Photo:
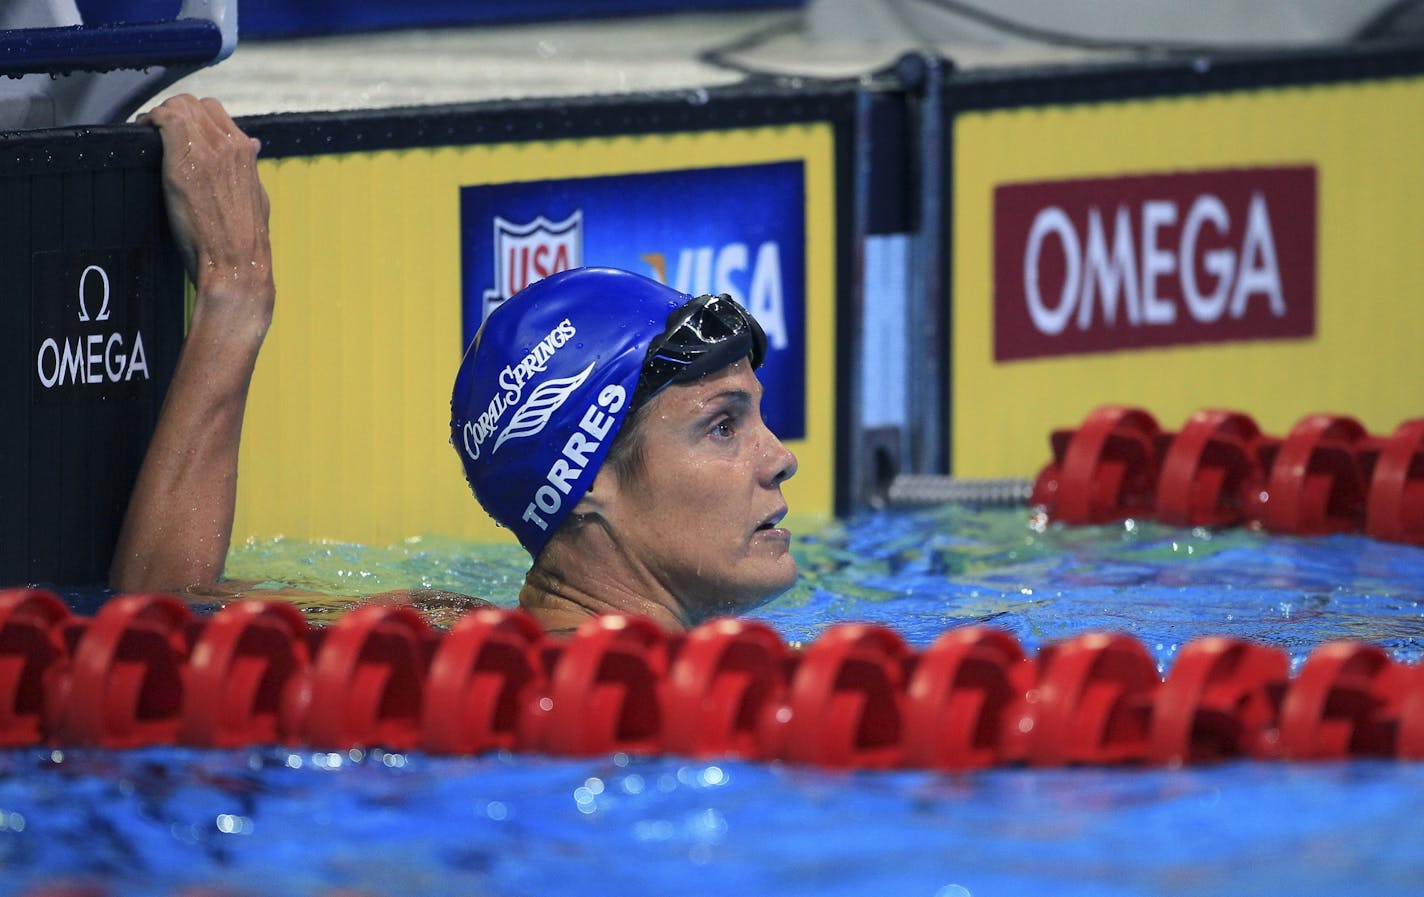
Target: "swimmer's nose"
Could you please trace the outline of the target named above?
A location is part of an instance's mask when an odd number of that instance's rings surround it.
[[[794,453],[789,450],[777,437],[768,430],[767,434],[770,441],[769,456],[770,462],[769,467],[772,472],[767,484],[769,486],[777,486],[794,476],[798,469],[798,461]]]

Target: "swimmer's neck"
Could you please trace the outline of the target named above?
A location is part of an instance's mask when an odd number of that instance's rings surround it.
[[[520,607],[551,633],[569,633],[591,618],[607,614],[641,615],[671,632],[685,631],[696,623],[678,600],[659,584],[620,569],[617,563],[604,563],[593,557],[570,558],[565,545],[551,543],[528,573],[519,595]]]

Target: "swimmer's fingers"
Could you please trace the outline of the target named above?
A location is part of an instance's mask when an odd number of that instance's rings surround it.
[[[176,94],[147,112],[141,114],[135,120],[140,124],[151,124],[158,127],[189,124],[210,127],[214,134],[241,133],[238,128],[219,101],[214,98],[200,99],[189,94]]]
[[[171,127],[179,130],[191,141],[210,147],[218,147],[227,142],[233,142],[244,136],[220,102],[212,98],[199,99],[185,94],[170,98],[154,110],[155,124],[161,129]]]
[[[191,235],[192,215],[189,203],[184,200],[185,183],[193,178],[198,163],[192,157],[195,148],[192,136],[196,98],[186,95],[179,95],[169,99],[159,106],[138,118],[139,123],[153,126],[158,130],[163,147],[162,169],[166,204],[175,239],[190,277],[196,281],[198,267],[197,252]]]
[[[164,174],[181,187],[185,176],[192,176],[200,165],[207,172],[243,174],[259,188],[253,167],[260,143],[244,134],[217,100],[210,98],[199,100],[189,95],[179,95],[169,99],[141,118],[143,122],[153,125],[159,130],[164,147]]]

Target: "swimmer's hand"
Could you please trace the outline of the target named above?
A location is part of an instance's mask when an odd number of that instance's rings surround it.
[[[257,174],[258,141],[243,134],[218,101],[179,94],[136,120],[158,127],[163,143],[163,182],[166,205],[173,234],[188,273],[197,290],[199,305],[194,316],[211,310],[202,307],[221,303],[227,327],[240,327],[242,334],[261,340],[271,320],[274,293],[269,231],[270,202]]]

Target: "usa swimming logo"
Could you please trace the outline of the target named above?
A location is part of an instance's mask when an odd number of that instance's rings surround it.
[[[541,214],[523,225],[496,215],[493,220],[493,253],[495,284],[484,291],[481,321],[502,303],[530,284],[556,273],[582,266],[583,248],[582,210],[580,208],[562,221],[552,222]]]

